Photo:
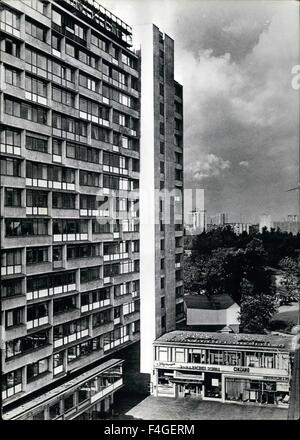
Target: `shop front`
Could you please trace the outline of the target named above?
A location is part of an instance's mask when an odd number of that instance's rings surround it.
[[[225,401],[247,403],[269,404],[283,406],[287,406],[289,402],[289,383],[287,378],[261,379],[253,377],[224,377],[224,386],[225,394],[224,399]]]

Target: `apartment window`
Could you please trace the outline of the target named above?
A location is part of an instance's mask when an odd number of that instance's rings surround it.
[[[44,153],[48,153],[48,137],[40,135],[33,135],[35,136],[30,135],[26,135],[26,149],[30,150],[37,151]]]
[[[161,308],[164,309],[165,307],[165,297],[161,297]]]
[[[87,317],[86,317],[73,321],[60,325],[54,327],[53,332],[53,337],[54,341],[71,335],[75,333],[79,333],[89,328],[88,327],[89,321]]]
[[[85,171],[80,170],[79,179],[80,185],[87,186],[99,187],[100,186],[100,182],[99,179],[100,175],[97,173]]]
[[[14,280],[16,279],[8,280],[4,280],[3,278],[2,282],[1,295],[3,297],[12,297],[22,295],[23,291],[22,290],[22,280]]]
[[[160,266],[161,270],[165,270],[163,269],[165,268],[164,259],[161,259],[161,263]]]
[[[45,346],[49,343],[49,333],[48,329],[43,331],[40,331],[29,335],[6,342],[6,358],[10,358],[29,351],[38,349]]]
[[[96,267],[80,269],[80,283],[84,283],[100,279],[100,267],[98,266]]]
[[[95,80],[84,74],[80,72],[79,75],[79,85],[90,90],[95,91],[96,91],[96,80]]]
[[[162,251],[165,249],[165,242],[166,241],[162,240],[160,241],[161,245],[160,247]]]
[[[70,117],[67,117],[59,114],[53,111],[52,116],[52,127],[56,129],[61,131],[61,137],[65,137],[64,136],[63,132],[67,132],[84,137],[88,136],[87,135],[87,127],[86,123],[83,122]]]
[[[67,248],[67,260],[71,259],[84,258],[92,257],[96,257],[100,256],[100,245],[98,244],[86,245],[88,244],[84,244],[82,245],[69,245]]]
[[[27,292],[33,292],[58,287],[73,285],[77,282],[74,270],[69,272],[53,273],[53,274],[30,277],[27,278]]]
[[[163,98],[164,94],[164,85],[160,83],[159,88],[160,94]]]
[[[52,33],[51,43],[52,49],[53,49],[59,52],[61,51],[61,38]]]
[[[34,264],[38,264],[48,262],[48,247],[34,247],[30,248],[26,248],[26,264],[29,265]]]
[[[5,313],[5,324],[6,328],[8,328],[20,325],[24,323],[24,309],[21,307],[10,310],[7,310]]]
[[[93,314],[93,327],[97,327],[110,322],[111,320],[111,314],[110,310],[107,310]]]
[[[1,379],[2,383],[2,398],[5,399],[17,393],[22,391],[22,368],[17,369],[6,374],[3,374]]]
[[[32,190],[27,190],[26,193],[26,206],[31,207],[41,207],[46,208],[48,204],[48,193],[44,191]]]
[[[37,304],[30,306],[27,307],[27,319],[28,323],[30,321],[38,320],[43,317],[48,316],[48,304],[46,303],[39,303],[41,304]]]
[[[41,41],[46,42],[46,29],[32,21],[31,21],[26,18],[25,27],[25,29],[26,33],[40,40]]]
[[[75,407],[75,394],[72,394],[70,395],[64,399],[64,409],[65,413],[69,411],[70,410]]]
[[[135,301],[129,303],[123,304],[123,314],[124,316],[129,314],[133,313],[138,310],[138,307],[136,306],[137,302],[133,302]]]
[[[6,269],[10,268],[9,273],[13,274],[14,272],[14,267],[17,266],[21,266],[22,264],[22,250],[20,249],[8,249],[10,250],[1,251],[1,268],[5,268]]]
[[[1,13],[0,17],[1,25],[1,29],[5,30],[5,31],[13,34],[15,29],[16,30],[20,31],[20,17],[18,14],[11,10],[5,7],[2,8],[0,12]]]
[[[20,86],[20,71],[17,70],[7,66],[5,68],[5,82],[8,84],[18,87]]]
[[[63,298],[56,300],[54,300],[53,305],[53,311],[54,315],[60,314],[61,313],[65,313],[71,310],[77,309],[76,308],[76,297],[74,296],[68,296],[70,297]]]
[[[87,162],[100,164],[99,163],[99,150],[94,148],[72,143],[67,142],[66,155],[69,158],[71,158]]]
[[[5,228],[5,233],[7,237],[20,236],[29,236],[44,235],[48,235],[48,220],[42,219],[29,219],[31,220],[23,219],[18,220],[14,219],[6,219],[5,224],[6,230]]]
[[[92,124],[92,139],[93,139],[104,142],[109,142],[109,130],[97,126]]]
[[[21,149],[21,135],[20,131],[14,130],[9,128],[5,128],[1,130],[1,146],[4,145],[6,150],[10,148],[16,147],[18,150]]]
[[[75,199],[76,195],[74,194],[65,193],[59,192],[53,192],[52,195],[52,207],[56,209],[75,209]]]
[[[86,29],[77,23],[72,17],[67,14],[64,14],[62,18],[63,18],[63,22],[64,28],[68,37],[73,38],[76,40],[78,39],[82,40],[86,40]]]
[[[61,367],[59,370],[59,372],[62,372],[64,368],[63,366],[64,362],[64,352],[62,351],[54,354],[53,355],[53,369],[54,375],[59,373],[55,370],[59,367]]]
[[[22,191],[21,189],[9,188],[5,188],[5,206],[12,207],[21,207],[21,197]]]
[[[49,415],[50,419],[54,419],[61,415],[62,413],[60,402],[60,401],[57,402],[49,406]]]
[[[47,10],[48,2],[43,0],[29,0],[28,2],[31,8],[32,8],[44,15],[47,16]]]
[[[5,113],[13,116],[18,117],[29,120],[36,123],[47,125],[47,110],[41,107],[26,103],[13,100],[6,98],[4,102],[5,106]]]
[[[62,17],[60,13],[59,13],[54,9],[52,9],[52,22],[59,26],[63,25],[62,24]]]
[[[87,355],[88,354],[94,351],[100,350],[102,348],[101,344],[101,340],[100,337],[97,337],[72,347],[68,348],[67,353],[67,359],[68,363]]]
[[[27,365],[27,380],[28,382],[35,379],[37,377],[49,371],[49,360],[50,359],[46,358],[33,363]]]
[[[17,58],[20,58],[20,43],[6,38],[5,40],[5,44],[4,48],[5,52]]]
[[[137,60],[126,54],[122,52],[121,59],[122,62],[130,67],[134,69],[137,69]]]
[[[86,234],[88,231],[88,225],[87,221],[83,220],[62,220],[57,219],[53,220],[53,234],[75,234],[77,233],[82,234]]]
[[[91,67],[95,69],[97,68],[97,61],[98,61],[97,57],[90,54],[85,51],[82,50],[69,43],[66,43],[66,54]]]
[[[25,50],[25,55],[26,69],[31,71],[34,74],[36,74],[45,78],[49,77],[50,78],[51,67],[51,63],[50,59],[49,62],[46,56],[26,47]]]
[[[164,278],[161,278],[160,283],[160,288],[163,289],[164,289],[165,285],[165,281]]]
[[[69,183],[74,184],[75,182],[75,170],[71,168],[62,167],[53,165],[54,166],[48,166],[47,171],[48,169],[48,180],[52,180],[52,181]]]
[[[25,90],[33,94],[43,97],[47,98],[47,84],[46,82],[28,75],[26,75],[25,80]]]
[[[118,344],[123,344],[129,340],[129,325],[127,325],[115,329],[111,332],[104,334],[104,351],[111,350],[109,349],[115,348],[114,347],[117,341]]]
[[[106,52],[108,52],[109,43],[101,37],[101,38],[97,36],[97,35],[92,32],[91,35],[91,44],[94,45],[100,49]]]
[[[74,69],[71,68],[63,65],[53,60],[52,61],[52,69],[51,67],[53,81],[63,85],[71,85],[69,83],[74,84],[75,80],[75,73]]]
[[[103,223],[99,223],[97,220],[93,219],[92,222],[92,233],[95,234],[111,233],[110,224],[109,222]]]
[[[109,108],[106,107],[98,104],[98,102],[93,101],[80,97],[79,104],[79,108],[81,112],[86,113],[85,118],[88,114],[90,120],[93,116],[94,117],[98,118],[98,123],[102,123],[101,119],[105,119],[107,122],[109,119]]]
[[[68,106],[75,107],[75,99],[74,94],[64,89],[54,86],[52,88],[52,100],[53,100]]]
[[[110,153],[104,150],[103,155],[103,165],[107,165],[111,167],[119,169],[118,170],[118,172],[122,172],[123,170],[127,170],[128,172],[128,158],[124,156],[120,156],[120,155]]]
[[[160,134],[163,135],[165,134],[165,124],[161,122],[160,123]]]

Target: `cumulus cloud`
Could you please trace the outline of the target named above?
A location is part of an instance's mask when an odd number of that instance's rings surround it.
[[[193,177],[196,181],[199,181],[206,178],[219,176],[226,170],[230,168],[230,161],[222,159],[222,158],[217,156],[213,154],[208,154],[203,160],[192,163],[189,167],[190,172],[192,173]]]
[[[239,164],[240,166],[248,168],[249,166],[249,162],[247,161],[240,161]]]

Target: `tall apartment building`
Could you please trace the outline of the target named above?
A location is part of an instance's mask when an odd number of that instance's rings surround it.
[[[2,332],[2,399],[4,418],[54,419],[93,418],[108,410],[113,400],[113,393],[122,386],[122,363],[116,351],[139,340],[139,229],[135,198],[128,200],[121,191],[139,191],[139,121],[140,93],[139,58],[131,48],[131,28],[92,0],[25,0],[2,0],[1,5],[1,62],[0,66],[1,92],[1,273],[2,279],[1,300]]]
[[[141,245],[140,254],[141,322],[141,372],[151,374],[153,370],[153,341],[164,333],[176,329],[176,322],[184,318],[183,299],[183,270],[182,266],[183,256],[183,105],[182,86],[174,80],[174,42],[168,35],[164,34],[154,25],[140,25],[137,30],[138,40],[141,44],[141,136],[140,211],[140,235]]]

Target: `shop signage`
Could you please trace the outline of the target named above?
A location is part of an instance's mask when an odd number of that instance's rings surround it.
[[[244,373],[260,375],[271,373],[263,377],[266,379],[281,380],[288,381],[288,374],[286,371],[286,378],[281,375],[285,373],[284,370],[248,367],[229,366],[223,365],[222,366],[208,365],[209,364],[204,365],[184,363],[180,363],[163,361],[154,361],[154,367],[174,369],[174,370],[183,369],[187,370],[188,369],[196,371],[205,371],[227,373]]]

